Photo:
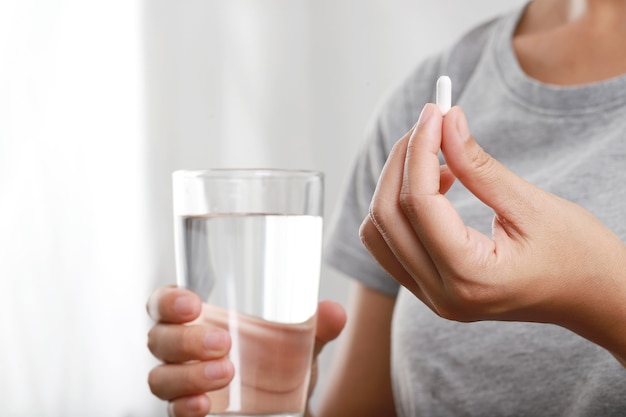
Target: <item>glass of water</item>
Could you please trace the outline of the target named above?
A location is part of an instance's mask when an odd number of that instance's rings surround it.
[[[209,393],[212,404],[210,416],[263,416],[300,417],[304,415],[314,341],[321,259],[323,200],[323,174],[311,171],[256,169],[218,169],[199,171],[176,171],[173,175],[176,259],[178,284],[197,293],[205,303],[202,319],[228,330],[233,341],[229,356],[235,367],[235,378],[225,389]]]

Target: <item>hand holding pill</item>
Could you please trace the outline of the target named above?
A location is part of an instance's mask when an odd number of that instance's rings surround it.
[[[452,107],[444,119],[442,108],[428,103],[423,109],[419,122],[393,147],[378,183],[368,216],[361,226],[361,239],[375,259],[399,282],[439,315],[457,321],[502,320],[551,322],[568,328],[612,351],[623,350],[626,340],[620,340],[603,320],[624,311],[623,304],[626,294],[611,294],[611,283],[623,278],[626,265],[616,265],[614,254],[626,251],[624,243],[597,219],[581,207],[538,188],[516,175],[480,148],[470,133],[466,118],[461,107]],[[493,234],[488,237],[465,225],[459,214],[445,195],[455,178],[477,198],[493,209]],[[447,98],[437,91],[438,104],[445,110]],[[447,165],[440,166],[439,151],[444,155]]]

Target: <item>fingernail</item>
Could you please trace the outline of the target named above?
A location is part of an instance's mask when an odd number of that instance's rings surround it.
[[[182,316],[187,316],[193,313],[193,301],[191,297],[186,295],[183,295],[176,298],[174,305],[174,309],[176,313]]]
[[[229,343],[229,336],[227,332],[223,331],[211,331],[204,334],[203,342],[205,349],[209,351],[222,352],[226,350]]]
[[[457,115],[456,122],[456,129],[459,136],[463,141],[467,141],[470,137],[470,133],[468,124],[467,120],[463,111],[459,111]]]
[[[424,124],[430,119],[433,114],[434,109],[432,105],[429,104],[431,103],[427,103],[423,108],[419,117],[418,121],[418,125]]]
[[[208,363],[205,368],[205,376],[209,379],[221,379],[225,377],[226,373],[223,361],[214,361]]]

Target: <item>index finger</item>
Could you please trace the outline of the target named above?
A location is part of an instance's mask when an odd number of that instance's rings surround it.
[[[471,258],[473,250],[477,248],[488,249],[492,247],[489,238],[474,231],[466,226],[452,203],[440,191],[440,175],[441,171],[438,154],[442,143],[442,132],[440,127],[436,130],[437,134],[433,134],[433,129],[428,128],[427,124],[432,123],[440,126],[442,122],[441,114],[434,106],[430,105],[434,114],[411,138],[406,155],[401,196],[401,204],[413,228],[428,252],[440,269],[444,265]],[[453,108],[449,114],[460,111],[460,108]]]
[[[154,291],[149,298],[146,307],[149,316],[156,322],[171,323],[186,323],[194,320],[200,315],[202,308],[202,304],[200,298],[194,293],[188,290],[172,286],[161,287]]]

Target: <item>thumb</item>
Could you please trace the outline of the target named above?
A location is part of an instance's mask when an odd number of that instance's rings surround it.
[[[443,123],[441,149],[449,169],[454,175],[471,193],[488,206],[492,208],[499,217],[518,225],[528,216],[528,210],[532,195],[536,192],[537,188],[515,174],[481,148],[471,135],[464,112],[460,107],[456,106],[446,114]]]
[[[339,303],[328,301],[321,301],[318,306],[317,319],[316,336],[314,352],[315,357],[327,343],[335,339],[340,334],[344,327],[347,319],[345,310]]]
[[[316,332],[312,366],[309,387],[309,397],[311,396],[316,385],[318,374],[318,362],[317,358],[324,346],[328,343],[336,338],[340,334],[344,327],[347,319],[345,310],[339,303],[328,301],[323,301],[318,304]]]

